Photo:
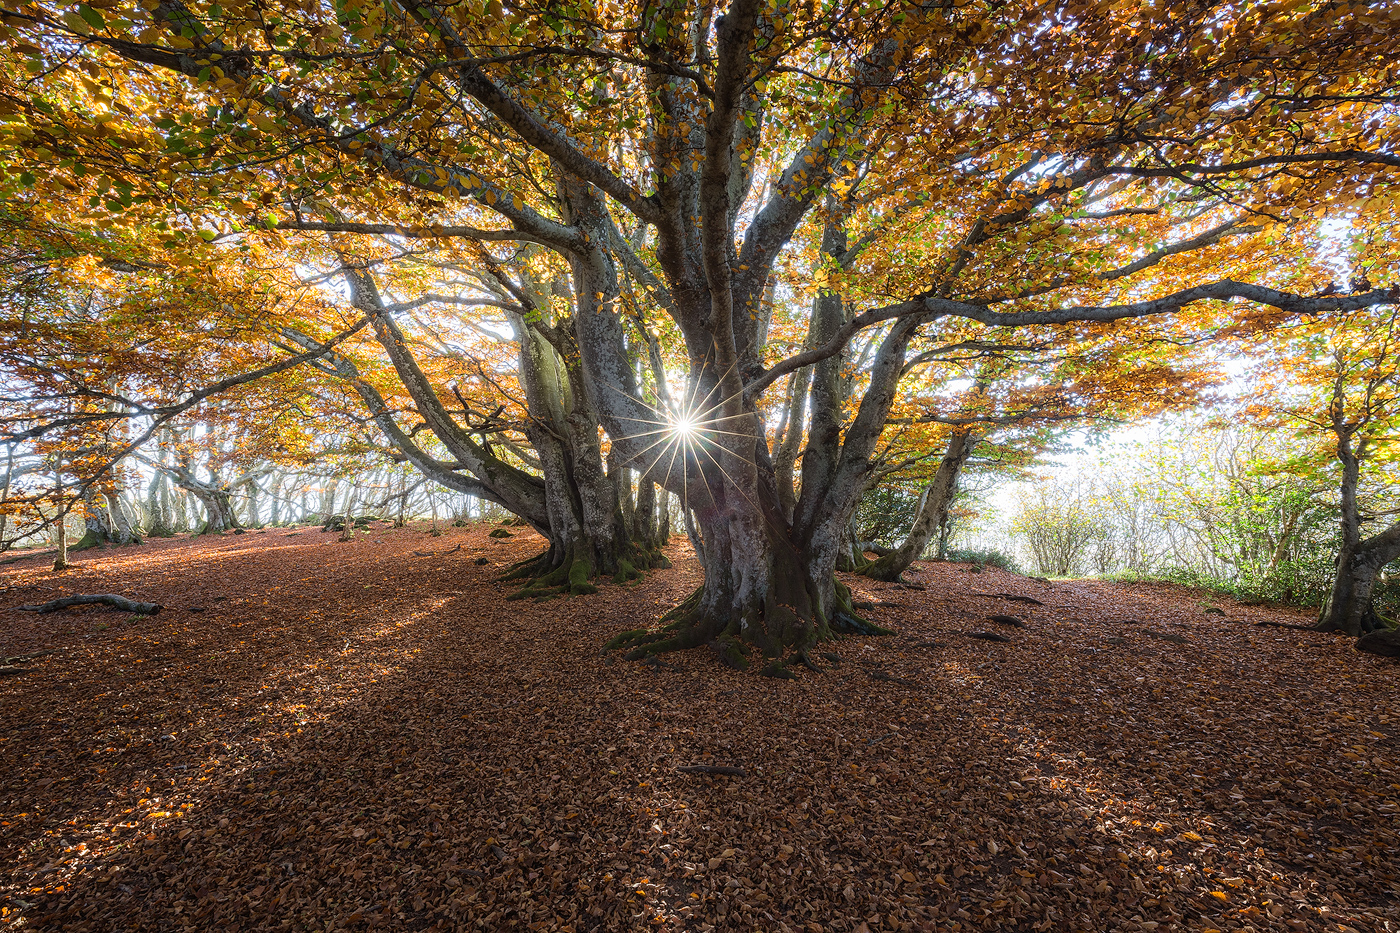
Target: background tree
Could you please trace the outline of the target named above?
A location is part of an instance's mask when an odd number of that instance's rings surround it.
[[[1255,414],[1310,433],[1312,468],[1320,472],[1324,464],[1333,467],[1334,499],[1340,538],[1333,578],[1320,614],[1319,627],[1358,636],[1384,627],[1388,622],[1375,611],[1373,596],[1381,570],[1400,557],[1400,523],[1395,520],[1399,504],[1393,466],[1400,451],[1400,312],[1392,305],[1282,331],[1264,346],[1260,401]]]

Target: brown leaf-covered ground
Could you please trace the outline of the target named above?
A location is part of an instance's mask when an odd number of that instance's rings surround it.
[[[0,568],[0,654],[52,653],[17,663],[26,673],[0,678],[0,927],[52,930],[835,930],[1400,930],[1400,664],[1356,653],[1345,639],[1249,623],[1307,618],[1171,586],[1042,581],[954,564],[920,565],[921,590],[860,581],[854,585],[897,636],[845,639],[828,646],[841,662],[791,683],[725,669],[702,650],[647,664],[623,662],[598,650],[610,635],[652,620],[696,585],[698,572],[677,539],[674,569],[584,598],[515,603],[494,576],[541,543],[530,533],[495,541],[483,526],[435,536],[380,527],[350,544],[313,528],[177,541],[79,555],[77,568],[56,576],[36,558]],[[7,608],[78,592],[116,592],[170,607],[146,619],[95,607],[39,616]],[[696,763],[745,769],[743,778],[677,772]],[[1009,644],[970,638],[973,630],[1009,635]],[[987,621],[993,613],[1022,617],[1022,628]]]

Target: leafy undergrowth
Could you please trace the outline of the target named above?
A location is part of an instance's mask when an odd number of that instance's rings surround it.
[[[653,619],[697,585],[697,566],[678,542],[675,568],[586,597],[522,605],[494,576],[541,543],[530,534],[493,541],[482,526],[433,536],[381,528],[351,544],[311,529],[166,542],[78,556],[78,568],[57,576],[30,560],[2,569],[0,603],[7,607],[76,592],[116,592],[169,606],[147,619],[99,609],[0,614],[0,655],[51,651],[0,682],[0,926],[52,930],[839,930],[1400,930],[1400,711],[1395,710],[1400,665],[1353,651],[1345,639],[1248,623],[1307,619],[1169,586],[1039,581],[955,564],[920,565],[922,591],[851,578],[870,615],[901,634],[833,643],[843,662],[792,683],[728,670],[702,650],[635,665],[598,653],[609,636]],[[691,764],[743,768],[745,777],[677,772]],[[1019,615],[1022,628],[986,621],[992,613]],[[1008,644],[970,638],[972,630],[1008,635]]]

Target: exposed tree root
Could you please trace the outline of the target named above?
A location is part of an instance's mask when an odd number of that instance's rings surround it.
[[[555,549],[551,547],[537,556],[525,559],[512,564],[499,579],[500,582],[509,582],[521,579],[530,579],[547,572],[552,568]]]
[[[873,561],[866,561],[863,566],[852,568],[858,573],[878,581],[898,583],[904,582],[903,574],[904,568],[897,566],[896,556],[892,553],[880,557]]]
[[[506,598],[513,601],[528,598],[540,599],[566,595],[584,595],[598,592],[590,580],[593,575],[593,565],[587,557],[575,556],[575,549],[570,549],[556,566],[541,575],[535,576],[525,569],[538,566],[538,562],[529,562],[510,571],[502,579],[529,579],[521,589]],[[548,553],[543,558],[548,561]]]
[[[1381,615],[1372,608],[1368,608],[1366,612],[1360,617],[1356,632],[1351,632],[1346,628],[1324,617],[1314,624],[1305,628],[1322,633],[1335,633],[1358,637],[1378,631],[1383,631],[1396,627],[1396,622]]]
[[[865,619],[857,613],[852,603],[852,593],[846,585],[838,579],[834,581],[836,604],[830,624],[832,631],[836,634],[885,635],[894,634],[893,630],[878,625]]]
[[[75,544],[68,546],[69,553],[73,553],[103,546],[106,542],[94,529],[88,528],[82,538]]]
[[[585,595],[597,592],[597,588],[591,581],[600,572],[589,557],[580,555],[577,548],[568,548],[561,559],[555,564],[556,549],[552,547],[541,555],[512,565],[499,579],[503,582],[525,580],[522,589],[506,598],[514,600],[529,598],[541,599],[567,595]],[[628,548],[624,555],[616,558],[617,570],[612,576],[612,583],[622,584],[640,579],[645,571],[656,568],[668,568],[672,565],[659,549]]]
[[[625,660],[634,660],[706,645],[722,664],[740,670],[748,669],[755,647],[769,661],[760,672],[766,676],[782,679],[795,679],[794,666],[800,666],[815,671],[822,670],[809,653],[819,643],[847,634],[880,635],[893,632],[860,617],[851,604],[851,590],[835,579],[835,607],[831,619],[804,620],[788,606],[768,606],[763,619],[717,618],[703,611],[704,586],[698,588],[684,601],[661,617],[656,628],[632,630],[618,634],[603,647],[605,651],[626,650]]]

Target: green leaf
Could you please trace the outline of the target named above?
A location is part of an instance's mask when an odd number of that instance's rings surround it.
[[[96,10],[85,4],[78,5],[78,13],[87,23],[96,29],[101,29],[105,28],[105,22],[101,14]]]

